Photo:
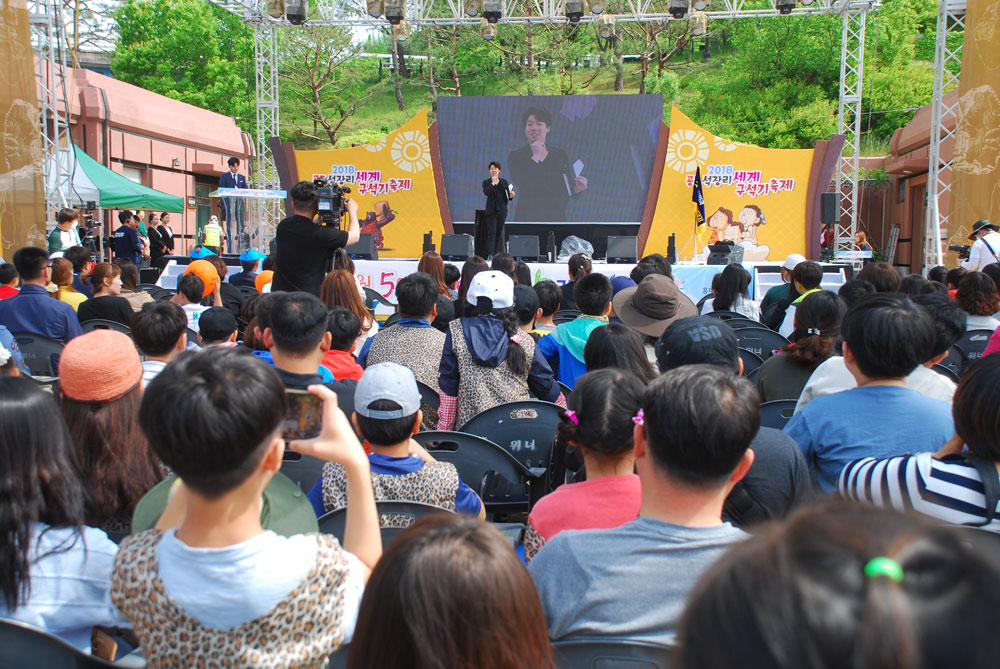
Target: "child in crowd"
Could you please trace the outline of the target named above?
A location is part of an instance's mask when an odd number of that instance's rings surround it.
[[[361,380],[364,369],[356,360],[353,354],[357,340],[361,333],[361,321],[351,310],[344,307],[333,307],[329,309],[328,331],[331,336],[330,348],[324,355],[321,364],[332,373],[336,380],[352,379]]]
[[[199,319],[199,339],[203,346],[215,346],[232,347],[236,345],[238,325],[236,318],[230,310],[224,307],[211,307],[202,313]]]
[[[201,315],[208,308],[199,304],[203,298],[204,288],[204,281],[193,273],[183,274],[178,280],[176,293],[170,301],[182,307],[187,318],[188,328],[196,332],[199,330],[198,321]]]
[[[638,517],[641,501],[639,477],[634,473],[633,419],[639,408],[646,383],[629,372],[612,368],[586,373],[579,380],[568,400],[569,409],[564,412],[557,431],[561,440],[576,447],[582,455],[586,471],[586,481],[559,486],[553,493],[542,498],[533,508],[529,516],[524,541],[525,560],[530,561],[547,540],[564,530],[609,528],[618,527]]]
[[[392,361],[368,367],[357,387],[354,399],[354,426],[364,438],[371,452],[368,456],[376,500],[403,500],[423,503],[485,519],[485,509],[479,497],[461,480],[454,464],[437,462],[410,437],[419,431],[422,418],[420,394],[412,371]],[[324,466],[322,477],[309,492],[308,496],[318,516],[348,506],[345,469],[334,462]]]
[[[536,315],[533,332],[543,336],[549,334],[555,330],[554,315],[560,308],[562,296],[562,291],[554,281],[547,280],[536,283],[532,287],[537,295],[540,312]]]
[[[307,533],[284,538],[262,528],[259,518],[262,492],[281,465],[285,445],[280,430],[287,410],[283,386],[274,369],[235,348],[182,354],[150,384],[150,392],[138,415],[155,453],[183,479],[187,511],[178,529],[145,531],[125,539],[116,557],[112,579],[112,599],[130,621],[151,666],[204,664],[218,666],[228,661],[234,666],[325,666],[329,656],[350,639],[365,580],[382,552],[367,461],[331,391],[319,385],[309,390],[323,400],[323,426],[319,438],[289,444],[296,451],[340,464],[352,497],[343,549],[334,537]]]
[[[572,321],[559,325],[552,334],[539,340],[538,349],[545,356],[560,382],[572,388],[578,378],[587,371],[584,359],[584,348],[591,333],[597,328],[607,324],[612,307],[611,303],[613,291],[612,283],[604,274],[595,273],[584,275],[575,282],[574,297],[576,305],[582,316]]]
[[[536,293],[531,286],[519,284],[514,286],[514,305],[519,329],[529,335],[537,342],[542,335],[534,333],[534,324],[535,318],[539,310],[538,303],[538,298]]]
[[[187,319],[182,308],[175,304],[165,301],[156,301],[142,305],[142,309],[133,317],[132,336],[136,346],[144,357],[142,379],[145,388],[179,352],[185,350],[187,343]]]

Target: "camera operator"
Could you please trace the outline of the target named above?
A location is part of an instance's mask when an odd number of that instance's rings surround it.
[[[334,250],[354,244],[359,240],[360,234],[356,202],[348,199],[344,202],[349,218],[349,226],[347,231],[331,226],[322,226],[314,221],[319,209],[317,186],[306,180],[295,184],[290,191],[294,215],[284,219],[278,224],[276,232],[276,259],[272,289],[276,291],[305,291],[318,296],[328,262]]]
[[[967,259],[960,259],[960,266],[970,271],[981,271],[986,265],[1000,261],[1000,233],[998,233],[998,226],[992,224],[986,220],[980,220],[975,223],[969,239],[974,241]]]

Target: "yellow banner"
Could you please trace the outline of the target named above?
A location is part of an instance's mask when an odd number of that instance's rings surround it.
[[[744,261],[781,261],[790,253],[805,253],[806,201],[813,149],[768,149],[731,142],[700,127],[674,106],[670,122],[670,135],[655,213],[643,254],[666,253],[669,234],[675,234],[679,260],[706,257],[708,244],[730,240],[744,247]],[[696,215],[692,200],[695,172],[700,167],[707,223],[696,236]]]
[[[352,191],[349,196],[359,203],[358,215],[362,233],[374,233],[381,257],[418,257],[422,255],[423,235],[432,230],[437,241],[444,232],[436,194],[436,186],[428,136],[427,111],[425,107],[402,127],[392,132],[384,139],[369,145],[336,150],[295,151],[299,180],[311,180],[322,177],[348,185]]]

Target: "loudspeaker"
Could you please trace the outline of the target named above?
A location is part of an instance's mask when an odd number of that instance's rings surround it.
[[[744,250],[743,246],[733,244],[733,242],[720,242],[709,246],[710,254],[706,262],[707,265],[724,265],[742,263]]]
[[[837,223],[839,220],[838,210],[839,206],[839,194],[831,192],[820,193],[821,215],[821,222],[824,224]]]
[[[368,233],[362,233],[359,240],[356,244],[346,247],[345,252],[355,259],[378,260],[378,251],[375,240],[375,235]]]
[[[507,252],[517,260],[537,262],[539,254],[539,239],[537,235],[511,235],[507,245]]]
[[[633,263],[637,262],[637,237],[631,236],[608,236],[607,241],[606,263]]]
[[[667,261],[672,265],[676,264],[677,260],[676,247],[676,234],[671,234],[668,238],[668,242]]]
[[[443,259],[452,261],[459,260],[466,260],[474,255],[474,236],[467,234],[443,234],[441,240],[441,255]]]
[[[159,277],[160,271],[159,267],[152,267],[150,268],[141,268],[139,271],[140,274],[139,279],[139,283],[148,284],[155,284]]]

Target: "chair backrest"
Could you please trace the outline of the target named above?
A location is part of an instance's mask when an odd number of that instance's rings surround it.
[[[761,403],[761,427],[769,427],[781,430],[793,415],[797,400],[785,399],[781,400],[774,400],[767,402]]]
[[[15,332],[11,334],[17,343],[24,362],[32,376],[39,376],[58,377],[58,361],[64,347],[63,343],[41,335],[27,332]]]
[[[758,355],[763,361],[772,356],[774,351],[781,349],[788,345],[789,341],[779,333],[766,329],[749,328],[736,330],[735,334],[740,348]]]
[[[953,345],[948,351],[947,356],[934,368],[941,367],[947,370],[953,375],[955,379],[959,378],[961,374],[965,355],[957,346]]]
[[[187,343],[196,345],[200,347],[201,343],[197,332],[190,328],[187,328],[186,332],[187,334]]]
[[[176,293],[176,291],[169,289],[164,288],[160,288],[155,292],[151,293],[155,300],[160,301],[169,301]]]
[[[738,351],[740,359],[743,361],[743,376],[748,377],[751,373],[755,373],[758,368],[763,364],[763,359],[755,353],[739,347]]]
[[[142,290],[155,297],[155,293],[162,288],[154,284],[144,283],[137,284],[137,289]]]
[[[750,328],[765,329],[765,330],[769,329],[766,324],[743,317],[738,318],[732,318],[725,321],[733,330]]]
[[[391,314],[390,314],[388,318],[381,324],[381,328],[389,327],[396,324],[401,318],[400,313],[397,311]]]
[[[954,531],[962,543],[971,548],[978,554],[985,557],[995,565],[1000,567],[1000,533],[986,527],[974,526],[953,525],[949,528]]]
[[[737,312],[725,310],[710,311],[707,315],[724,321],[728,321],[734,319],[740,319],[747,320],[745,315]]]
[[[308,492],[321,477],[325,461],[315,457],[301,454],[286,449],[281,466],[281,472],[287,476],[299,486],[304,492]]]
[[[931,369],[957,384],[960,382],[960,377],[958,373],[951,368],[940,364],[935,364]]]
[[[556,311],[553,317],[553,323],[557,325],[574,320],[582,314],[579,310],[571,309]]]
[[[45,667],[49,669],[88,669],[111,668],[116,666],[97,657],[84,653],[65,641],[44,631],[22,623],[0,618],[0,667]]]
[[[251,296],[260,294],[258,290],[255,287],[243,285],[239,287],[240,292],[244,299]]]
[[[533,473],[500,446],[482,437],[460,432],[438,431],[428,431],[415,434],[414,439],[428,450],[437,461],[453,463],[462,481],[478,494],[490,512],[502,511],[515,512],[528,510],[530,495],[526,493],[532,485],[545,485],[541,477],[545,470],[537,470]]]
[[[402,501],[381,501],[376,503],[381,524],[388,520],[392,526],[385,526],[381,527],[383,550],[405,529],[421,518],[438,513],[453,513],[445,509],[421,503]],[[340,542],[344,542],[347,507],[324,514],[318,521],[319,532],[337,537]]]
[[[429,386],[417,380],[417,385],[421,398],[421,403],[429,406],[436,410],[440,407],[440,398],[439,393],[435,391]]]
[[[960,339],[954,344],[962,354],[963,358],[962,369],[967,368],[969,364],[980,358],[993,334],[993,331],[984,329],[967,330]]]
[[[552,648],[556,666],[561,669],[668,669],[673,647],[628,639],[595,637],[589,638],[569,639],[553,642]]]
[[[568,399],[570,394],[572,393],[572,389],[565,385],[564,383],[557,381],[558,386],[566,399]]]
[[[390,301],[384,296],[373,289],[368,287],[363,287],[365,298],[364,302],[366,307],[370,310],[374,311],[374,301],[378,300],[379,303],[396,309],[396,305]]]
[[[481,436],[500,446],[527,468],[548,468],[551,463],[551,457],[561,410],[557,405],[539,400],[523,400],[499,405],[478,414],[461,426],[457,431]]]
[[[91,319],[81,323],[81,327],[84,333],[99,329],[117,331],[131,336],[131,328],[119,322],[105,319]]]

